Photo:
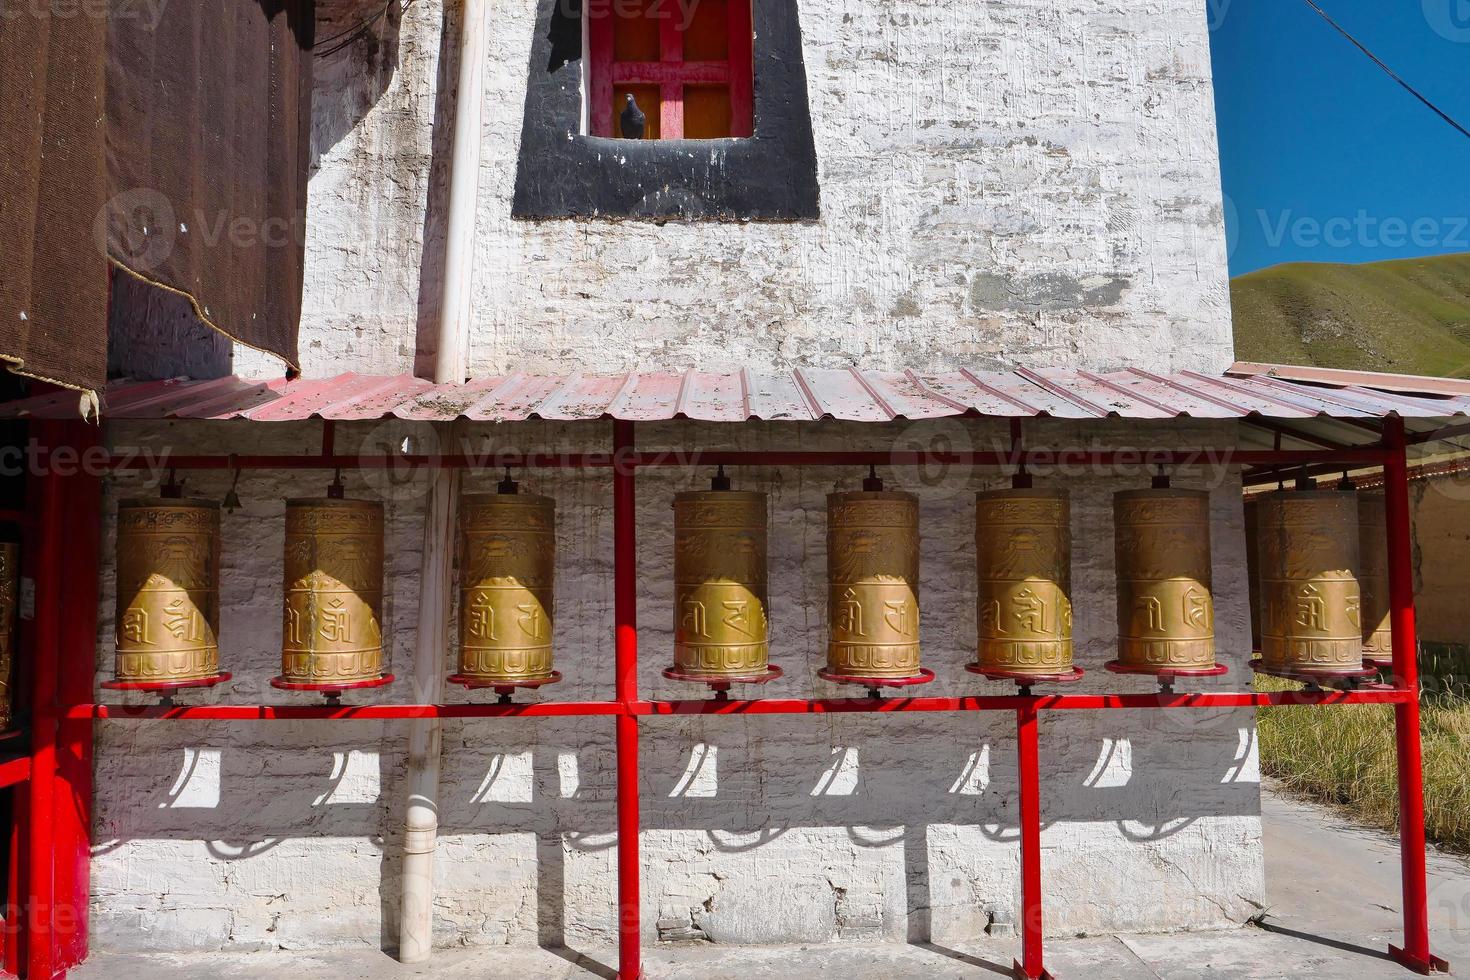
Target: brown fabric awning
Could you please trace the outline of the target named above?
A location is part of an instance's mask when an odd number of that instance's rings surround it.
[[[105,201],[104,136],[104,75],[105,21],[96,17],[53,14],[47,4],[27,4],[0,19],[0,359],[20,373],[72,387],[100,390],[106,378],[107,259],[93,227]]]
[[[0,126],[7,135],[0,153],[0,179],[22,191],[0,204],[0,261],[20,274],[0,277],[0,356],[26,374],[89,390],[105,386],[107,259],[133,276],[189,297],[200,320],[240,342],[280,356],[295,371],[303,268],[306,183],[309,170],[314,0],[193,0],[182,4],[115,3],[105,24],[88,14],[50,15],[43,4],[28,5],[0,23]]]

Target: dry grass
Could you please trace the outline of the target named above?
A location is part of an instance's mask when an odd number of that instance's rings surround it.
[[[1389,830],[1397,830],[1398,814],[1393,707],[1381,705],[1350,705],[1329,707],[1273,707],[1258,710],[1261,763],[1263,772],[1280,780],[1288,790],[1307,798],[1342,806],[1359,820]],[[1427,834],[1430,840],[1460,853],[1470,853],[1470,700],[1451,694],[1435,694],[1424,698],[1421,717]],[[1280,690],[1297,686],[1259,677],[1258,690]]]

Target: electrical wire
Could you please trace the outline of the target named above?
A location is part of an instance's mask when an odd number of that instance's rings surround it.
[[[326,38],[317,40],[313,46],[313,56],[317,58],[328,57],[350,46],[369,32],[375,24],[388,14],[395,6],[399,6],[400,14],[413,4],[414,0],[388,0],[381,9],[354,25]]]
[[[1443,120],[1465,137],[1470,138],[1470,130],[1440,108],[1406,81],[1354,36],[1339,24],[1314,0],[1302,0],[1335,30],[1361,51],[1392,79]]]

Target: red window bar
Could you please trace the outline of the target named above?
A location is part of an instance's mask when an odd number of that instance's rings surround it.
[[[649,139],[705,139],[753,136],[753,39],[750,0],[702,0],[689,6],[673,0],[587,0],[589,135],[622,138],[620,114],[630,94],[647,117],[645,136]]]
[[[42,467],[35,572],[38,602],[31,647],[37,666],[37,732],[31,753],[31,813],[56,813],[56,786],[67,780],[82,823],[30,822],[30,873],[24,929],[30,976],[54,977],[85,955],[86,812],[90,805],[90,784],[58,761],[58,745],[74,760],[88,759],[84,745],[92,719],[363,719],[367,718],[609,716],[615,719],[617,752],[619,977],[636,980],[642,976],[637,742],[639,719],[671,715],[819,714],[833,712],[1011,711],[1017,717],[1020,788],[1023,953],[1016,974],[1037,980],[1046,976],[1042,936],[1041,807],[1038,718],[1052,710],[1177,709],[1281,705],[1394,704],[1400,794],[1404,945],[1389,947],[1393,959],[1422,974],[1446,967],[1429,948],[1419,713],[1405,429],[1401,419],[1388,418],[1381,446],[1299,451],[1231,452],[1228,461],[1247,465],[1381,464],[1385,474],[1395,684],[1388,688],[1346,691],[1040,695],[949,697],[651,701],[638,699],[637,678],[635,476],[638,468],[688,464],[688,455],[637,453],[632,422],[615,421],[613,453],[558,457],[516,456],[511,465],[542,467],[613,467],[616,698],[608,702],[550,702],[522,704],[307,706],[240,705],[139,707],[88,703],[79,683],[58,684],[57,676],[91,678],[94,669],[96,591],[90,575],[64,575],[63,568],[95,569],[99,546],[95,528],[80,534],[63,533],[81,523],[66,516],[96,512],[99,498],[96,478],[65,478]],[[911,465],[942,460],[980,466],[1056,460],[1058,454],[1016,450],[1009,453],[944,454],[727,452],[702,454],[701,462],[730,465]],[[317,456],[173,458],[176,468],[348,468],[389,465],[395,460],[333,456],[329,425],[322,452]],[[1097,462],[1182,463],[1203,459],[1204,452],[1087,453],[1074,457]],[[46,445],[91,445],[97,436],[79,423],[57,423],[45,432]],[[421,460],[425,465],[484,466],[486,461],[452,456]],[[70,922],[59,921],[58,907],[74,902]],[[112,469],[132,469],[141,464],[112,460]],[[68,607],[65,626],[58,620],[61,603]],[[73,868],[69,877],[51,870]]]

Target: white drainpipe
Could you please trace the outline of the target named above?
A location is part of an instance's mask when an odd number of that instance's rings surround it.
[[[441,316],[433,381],[458,384],[466,379],[470,327],[486,49],[488,0],[462,0],[462,32],[450,177],[445,270],[441,288]],[[433,879],[438,820],[441,724],[437,718],[411,721],[400,921],[399,960],[415,964],[429,959],[433,946]],[[439,703],[443,700],[452,605],[452,564],[460,486],[460,472],[435,468],[429,476],[420,577],[419,616],[413,668],[414,698],[420,703]],[[444,452],[457,451],[457,427],[450,423],[440,428]]]

